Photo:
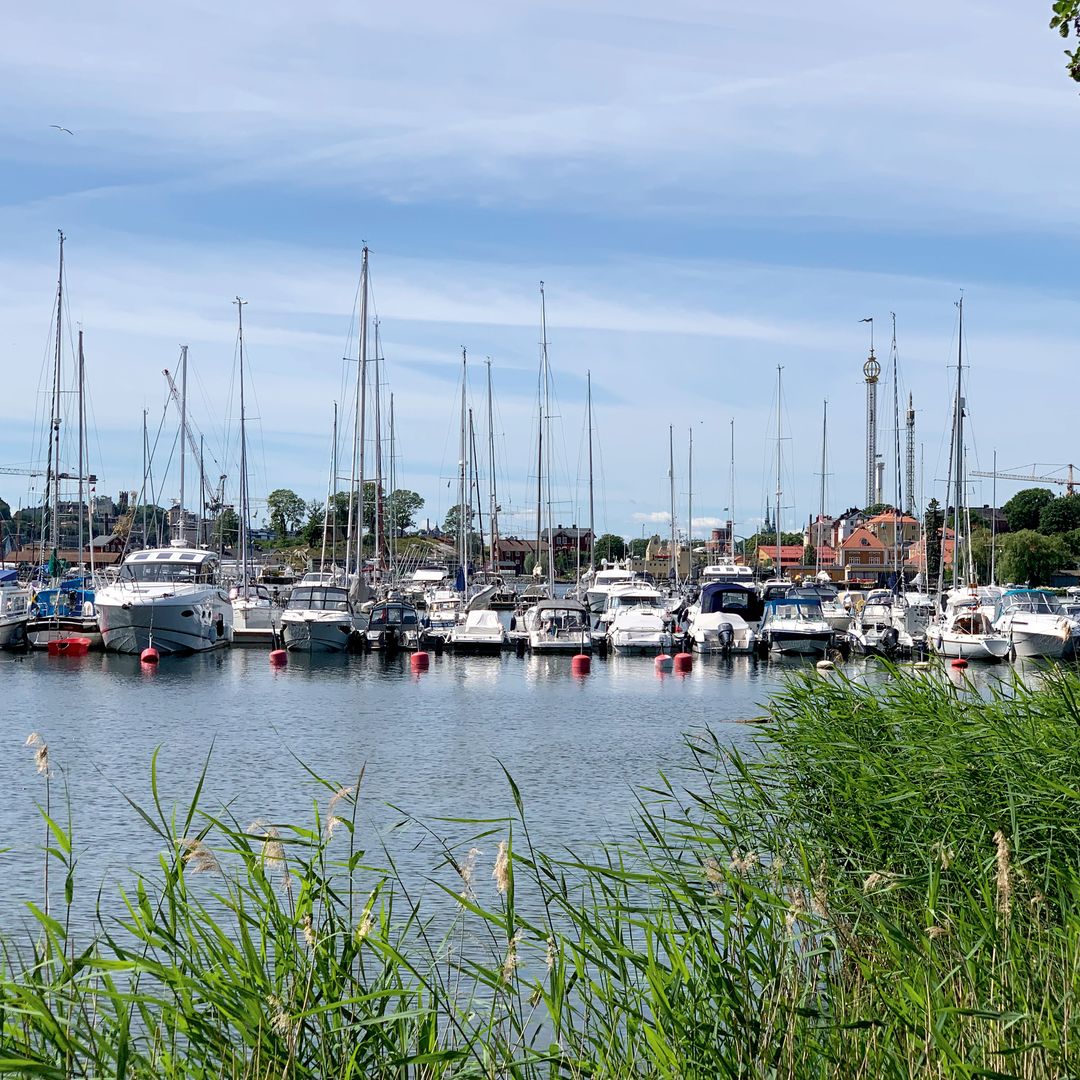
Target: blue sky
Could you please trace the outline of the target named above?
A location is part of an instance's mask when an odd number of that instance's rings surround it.
[[[3,97],[0,185],[0,466],[40,461],[40,416],[55,280],[55,229],[66,231],[70,312],[86,332],[93,465],[108,492],[140,486],[142,409],[156,429],[181,341],[191,346],[193,413],[224,470],[234,476],[234,295],[243,295],[256,415],[254,492],[288,485],[311,499],[325,493],[332,400],[344,401],[342,356],[354,348],[359,249],[366,240],[397,422],[398,481],[426,497],[424,516],[439,520],[453,500],[460,346],[494,364],[500,492],[518,531],[530,531],[540,279],[546,281],[550,348],[558,401],[557,518],[583,518],[584,370],[592,369],[598,443],[597,528],[634,536],[667,520],[667,425],[676,425],[680,525],[686,528],[686,431],[695,428],[694,513],[700,531],[728,505],[729,420],[735,419],[738,532],[751,532],[774,481],[775,365],[784,365],[784,524],[792,528],[817,506],[822,399],[830,400],[830,504],[837,509],[862,501],[865,316],[875,315],[879,356],[887,353],[889,312],[897,312],[902,392],[915,394],[923,494],[942,476],[959,293],[965,292],[972,467],[1072,460],[1071,402],[1079,389],[1075,349],[1080,96],[1064,76],[1060,43],[1040,5],[909,2],[899,11],[841,0],[819,8],[714,2],[533,4],[409,3],[373,12],[349,3],[230,5],[187,3],[167,10],[119,1],[56,18],[45,8],[9,12],[0,45]],[[38,497],[27,479],[0,475],[0,495],[15,505]],[[483,365],[471,375],[474,405],[482,413]],[[989,501],[989,485],[972,483],[972,501]]]

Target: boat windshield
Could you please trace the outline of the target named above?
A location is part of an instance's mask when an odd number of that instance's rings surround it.
[[[387,626],[415,626],[417,622],[417,616],[415,610],[411,606],[399,604],[377,605],[372,611],[369,623],[369,629]]]
[[[287,608],[293,610],[320,610],[349,612],[348,592],[343,588],[311,586],[311,587],[300,586],[293,589],[289,597]]]
[[[782,601],[776,601],[770,606],[773,619],[813,619],[821,617],[821,607],[819,601],[800,597],[796,598],[792,597]]]
[[[612,610],[636,607],[648,607],[653,608],[661,606],[659,594],[642,592],[626,594],[610,595],[610,606]]]
[[[1034,614],[1046,614],[1059,615],[1064,613],[1062,606],[1056,598],[1047,593],[1039,591],[1020,593],[1003,596],[1000,602],[1002,611],[1014,610]]]
[[[215,566],[212,562],[190,563],[175,561],[144,561],[140,562],[126,562],[121,568],[118,580],[130,582],[158,582],[184,584],[215,584]]]

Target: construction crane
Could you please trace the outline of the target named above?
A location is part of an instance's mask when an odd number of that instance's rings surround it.
[[[202,455],[199,445],[191,431],[190,420],[185,427],[185,432],[190,450],[195,460],[200,463],[199,471],[205,505],[209,512],[215,513],[225,508],[224,499],[224,484],[227,476],[223,475],[219,476],[219,489],[215,490],[210,484],[202,468]],[[178,409],[183,413],[180,391],[176,385],[169,370],[164,368],[163,373],[168,383],[171,398]]]
[[[1067,477],[1051,475],[1039,475],[1035,473],[1036,465],[1032,464],[1030,473],[1022,473],[1014,471],[973,471],[972,475],[978,477],[993,478],[1025,483],[1045,483],[1065,486],[1068,494],[1074,494],[1076,488],[1080,483],[1075,477],[1075,466],[1071,464],[1059,466],[1050,466],[1051,468],[1068,469]]]
[[[20,475],[32,477],[44,477],[48,474],[42,470],[14,468],[15,467],[0,467],[0,474],[15,475]],[[76,474],[65,472],[58,474],[58,478],[62,480],[78,480],[79,478]],[[83,478],[87,483],[96,484],[98,478],[92,474]]]

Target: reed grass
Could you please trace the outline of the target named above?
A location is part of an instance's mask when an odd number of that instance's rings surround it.
[[[0,1071],[30,1076],[215,1077],[1038,1077],[1076,1075],[1080,954],[1080,678],[1062,670],[1029,687],[1016,680],[982,696],[935,673],[888,671],[882,681],[863,686],[838,674],[794,680],[770,703],[757,756],[740,757],[713,734],[688,739],[686,761],[640,794],[632,839],[576,853],[535,850],[521,793],[507,774],[508,814],[500,820],[422,823],[444,856],[432,878],[441,899],[419,898],[387,848],[368,854],[357,822],[364,777],[329,781],[307,824],[241,822],[202,806],[202,780],[181,810],[163,807],[152,762],[150,805],[130,807],[160,844],[159,864],[99,898],[94,936],[76,941],[69,920],[76,882],[72,811],[60,822],[52,814],[55,773],[42,738],[32,744],[41,774],[47,894],[29,900],[36,932],[28,943],[4,938],[0,976]]]

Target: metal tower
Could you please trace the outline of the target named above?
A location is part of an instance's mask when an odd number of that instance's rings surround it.
[[[915,413],[912,394],[910,392],[906,421],[906,481],[907,511],[911,516],[916,517],[915,478]]]
[[[875,357],[872,344],[869,355],[863,367],[867,390],[866,411],[866,506],[870,506],[876,501],[877,495],[876,468],[877,458],[877,385],[881,370],[880,364]]]

